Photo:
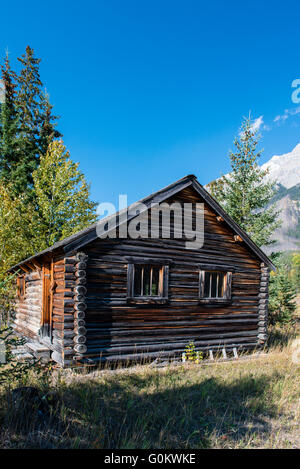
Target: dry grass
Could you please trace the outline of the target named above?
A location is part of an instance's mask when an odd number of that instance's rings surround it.
[[[112,371],[108,370],[99,370],[88,373],[68,370],[52,373],[51,382],[36,382],[35,376],[31,377],[31,384],[38,385],[50,404],[50,414],[34,411],[19,413],[15,411],[3,391],[1,405],[1,426],[0,447],[7,448],[164,448],[300,448],[299,414],[300,392],[300,365],[292,364],[290,343],[294,333],[277,329],[273,331],[268,356],[256,360],[207,366],[199,365],[177,366],[155,369],[147,365]]]

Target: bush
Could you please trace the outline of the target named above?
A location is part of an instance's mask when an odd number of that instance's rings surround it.
[[[1,329],[0,330],[0,385],[9,385],[13,382],[16,381],[24,380],[31,369],[36,366],[38,360],[34,359],[28,361],[24,361],[17,360],[15,356],[12,351],[15,348],[25,343],[24,339],[20,339],[14,336],[14,330],[10,327],[6,327]]]
[[[11,317],[14,309],[15,299],[16,295],[15,278],[15,274],[8,275],[8,274],[3,277],[0,277],[0,328],[3,323],[7,323]]]
[[[185,356],[188,361],[192,361],[196,363],[199,363],[203,358],[203,353],[196,350],[196,348],[194,342],[191,342],[186,346],[185,351]]]
[[[270,277],[269,302],[270,321],[272,325],[277,323],[284,324],[291,323],[293,320],[293,314],[296,309],[296,301],[295,303],[296,292],[295,288],[288,277],[288,268],[283,264],[278,262],[277,268],[277,272],[272,272]]]

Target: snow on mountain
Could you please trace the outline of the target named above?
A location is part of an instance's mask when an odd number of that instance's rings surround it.
[[[281,227],[276,230],[273,237],[276,241],[275,245],[264,249],[268,255],[272,251],[291,251],[300,249],[300,143],[291,152],[281,155],[275,155],[266,163],[262,165],[262,169],[268,169],[269,173],[266,177],[267,180],[277,181],[278,185],[278,190],[274,199],[277,210],[280,212],[279,217],[281,221]]]
[[[276,155],[271,158],[268,162],[261,166],[263,170],[269,169],[269,173],[267,176],[267,180],[275,180],[283,186],[289,189],[290,188],[300,183],[300,142],[291,152],[281,155]]]
[[[277,181],[277,191],[272,202],[275,203],[276,209],[280,212],[279,217],[281,221],[281,227],[276,230],[273,237],[276,242],[272,247],[265,247],[261,248],[268,254],[272,252],[300,250],[300,142],[291,152],[281,155],[276,155],[260,167],[264,170],[269,169],[266,180]]]

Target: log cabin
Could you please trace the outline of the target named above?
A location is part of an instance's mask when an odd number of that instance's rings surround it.
[[[17,276],[17,295],[14,319],[14,330],[33,344],[40,344],[48,350],[52,360],[62,366],[89,363],[148,360],[181,356],[191,340],[198,351],[245,350],[263,347],[267,339],[268,295],[269,270],[275,267],[267,256],[231,218],[203,187],[194,175],[189,175],[142,200],[144,211],[144,216],[148,217],[153,209],[163,203],[189,205],[203,204],[204,236],[202,245],[195,249],[186,249],[186,238],[173,229],[169,238],[164,237],[160,229],[157,237],[148,237],[146,231],[134,239],[120,236],[120,212],[116,214],[116,229],[119,235],[114,238],[100,236],[95,224],[22,261],[11,269]],[[126,221],[126,225],[138,215],[131,214]]]

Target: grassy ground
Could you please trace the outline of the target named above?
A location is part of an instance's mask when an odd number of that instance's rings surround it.
[[[49,405],[50,414],[43,408],[38,411],[25,402],[23,408],[15,409],[3,388],[0,409],[0,447],[7,448],[165,448],[300,448],[300,366],[291,361],[291,342],[296,333],[273,330],[270,349],[267,356],[255,360],[234,363],[230,362],[209,366],[199,365],[177,366],[155,369],[147,365],[117,370],[99,370],[88,373],[66,370],[60,373],[56,371],[51,374],[51,378],[39,380],[33,375],[29,384],[38,386]]]

